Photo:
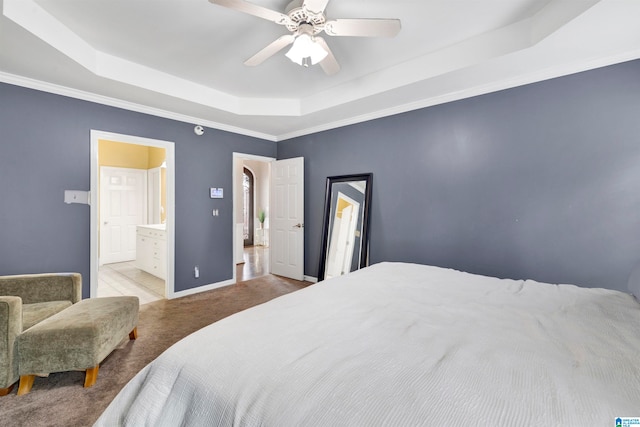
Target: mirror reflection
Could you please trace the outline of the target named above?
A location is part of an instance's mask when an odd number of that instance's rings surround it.
[[[328,177],[325,198],[325,209],[321,256],[319,267],[318,281],[342,275],[368,265],[368,224],[372,174],[361,174],[359,175],[351,175]]]

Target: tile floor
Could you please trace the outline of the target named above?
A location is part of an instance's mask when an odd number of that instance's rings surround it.
[[[125,295],[133,295],[138,296],[140,300],[140,304],[144,304],[163,299],[165,294],[165,281],[157,277],[136,268],[132,262],[120,262],[122,263],[105,264],[99,268],[98,287],[98,297],[116,296]]]
[[[129,295],[139,296],[140,305],[163,299],[165,294],[165,281],[157,277],[136,268],[132,262],[123,262],[121,263],[105,264],[99,268],[98,287],[98,297]],[[236,272],[238,282],[269,274],[269,248],[264,246],[251,246],[244,248],[244,263],[238,264]]]

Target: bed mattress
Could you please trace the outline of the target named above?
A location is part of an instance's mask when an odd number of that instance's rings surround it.
[[[616,417],[640,415],[640,304],[630,295],[611,290],[493,278],[418,264],[381,263],[335,279],[327,280],[218,321],[176,343],[133,378],[102,415],[95,425],[160,426],[405,426],[484,425],[504,426],[613,425]]]

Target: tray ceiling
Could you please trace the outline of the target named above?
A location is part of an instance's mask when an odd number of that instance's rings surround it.
[[[0,21],[0,80],[266,139],[280,140],[423,107],[594,68],[640,57],[640,2],[633,0],[525,0],[393,1],[331,0],[326,9],[327,18],[396,18],[402,21],[402,31],[394,38],[324,37],[342,68],[333,76],[326,76],[319,66],[304,68],[288,60],[282,51],[256,67],[246,67],[242,62],[288,31],[280,25],[200,0],[3,0]],[[284,12],[288,0],[252,0],[257,5]]]

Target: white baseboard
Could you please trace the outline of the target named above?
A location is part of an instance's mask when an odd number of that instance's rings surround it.
[[[171,299],[178,298],[199,293],[231,285],[235,284],[236,282],[233,278],[225,281],[214,283],[176,292],[174,292],[167,296],[167,299]]]
[[[176,292],[172,292],[171,294],[167,296],[167,299],[173,299],[195,294],[219,288],[236,284],[236,280],[230,279],[225,281],[214,283]],[[302,280],[313,283],[317,283],[317,278],[312,276],[307,276],[305,275]]]

